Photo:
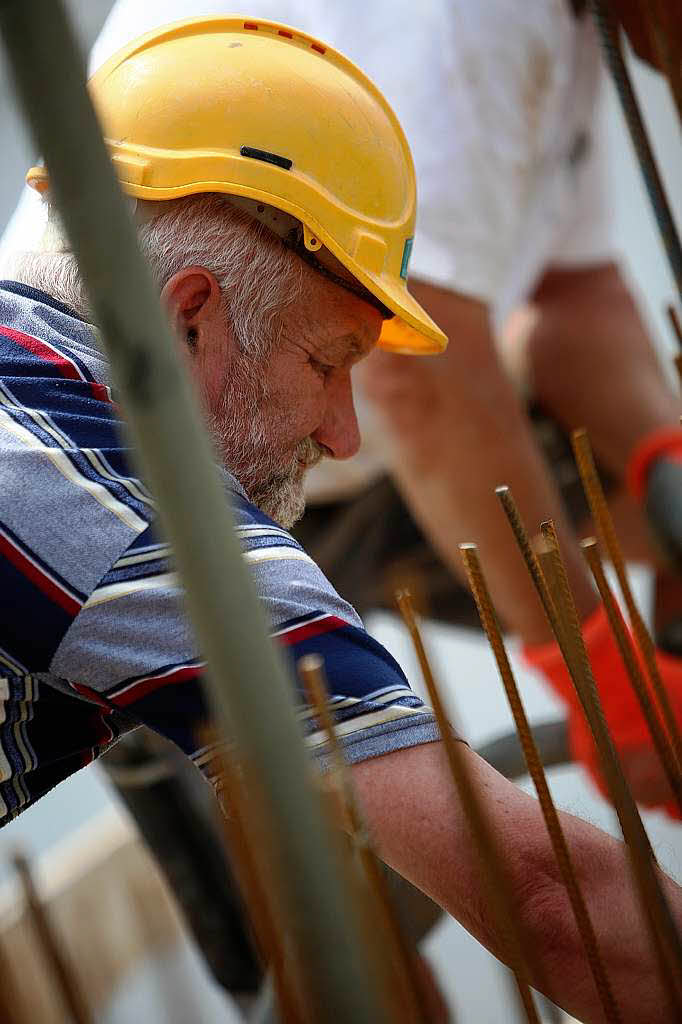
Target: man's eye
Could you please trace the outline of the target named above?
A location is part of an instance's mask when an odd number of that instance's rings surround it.
[[[320,376],[325,377],[331,373],[334,368],[332,365],[323,363],[311,357],[310,362],[314,369]]]

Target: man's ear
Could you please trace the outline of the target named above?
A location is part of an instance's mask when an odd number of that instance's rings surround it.
[[[182,269],[172,276],[162,289],[161,296],[162,301],[168,311],[171,321],[182,334],[190,329],[199,330],[203,325],[207,325],[220,313],[221,299],[221,292],[215,276],[205,268],[198,266],[193,266]]]

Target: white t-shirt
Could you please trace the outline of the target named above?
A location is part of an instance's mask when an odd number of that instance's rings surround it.
[[[410,275],[489,302],[496,322],[526,296],[546,265],[598,263],[613,257],[603,155],[592,127],[601,76],[600,54],[590,18],[575,19],[567,0],[425,0],[405,0],[250,0],[244,5],[247,15],[286,22],[321,38],[353,59],[378,85],[398,115],[411,146],[417,175],[418,215]],[[90,71],[133,38],[159,25],[190,16],[235,12],[225,0],[117,0],[91,53]],[[310,474],[309,496],[323,501],[355,491],[382,470],[382,443],[378,424],[369,422],[367,404],[360,399],[358,413],[365,441],[358,457],[343,463],[324,462]],[[39,200],[26,189],[0,250],[22,248],[43,229]]]

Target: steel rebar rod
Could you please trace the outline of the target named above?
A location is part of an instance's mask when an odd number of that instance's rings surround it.
[[[595,538],[588,538],[581,541],[581,549],[590,568],[601,597],[621,658],[647,724],[653,742],[661,761],[673,794],[682,813],[682,777],[673,751],[650,695],[623,618],[607,579]]]
[[[521,1008],[530,1024],[539,1024],[539,1018],[530,987],[530,974],[521,936],[516,921],[508,882],[501,857],[479,795],[469,773],[463,754],[463,746],[453,735],[417,623],[410,594],[404,590],[396,593],[396,599],[412,641],[420,666],[425,686],[439,729],[453,783],[459,796],[484,866],[484,878],[502,939],[501,946],[516,983]]]
[[[604,744],[595,741],[621,828],[625,841],[634,884],[648,929],[665,991],[669,993],[677,1012],[682,1012],[682,999],[676,984],[676,972],[670,961],[679,936],[655,874],[654,860],[650,844],[621,769],[601,712],[601,707],[579,628],[571,630],[570,607],[564,612],[564,599],[573,605],[573,617],[577,623],[577,615],[558,547],[555,553],[542,535],[540,539],[545,548],[542,554],[543,569],[533,549],[524,524],[510,489],[504,485],[496,490],[569,672],[594,737],[597,732]],[[664,931],[670,941],[665,945]],[[547,569],[547,580],[543,568]]]
[[[300,977],[292,980],[283,930],[277,927],[274,909],[262,880],[267,873],[262,863],[258,863],[254,851],[267,841],[254,818],[253,802],[246,796],[240,769],[233,752],[223,747],[218,754],[221,766],[221,783],[220,804],[224,812],[219,817],[226,854],[232,865],[264,969],[270,972],[281,1024],[302,1024],[303,1015],[300,999]],[[216,741],[214,733],[203,739],[206,743]]]
[[[22,852],[16,852],[13,858],[14,866],[18,874],[24,894],[28,916],[34,928],[37,940],[64,1004],[74,1024],[93,1024],[93,1017],[72,964],[68,960],[46,910],[37,892],[27,857]]]
[[[510,489],[507,485],[501,485],[495,488],[495,493],[500,501],[527,569],[541,602],[547,618],[554,629],[559,628],[556,611],[549,591],[545,584],[543,572],[521,517]]]
[[[650,926],[652,944],[658,955],[662,981],[678,1012],[682,1012],[682,994],[675,981],[682,969],[682,945],[676,923],[656,873],[656,862],[636,804],[632,796],[607,726],[603,710],[585,646],[577,612],[552,520],[542,523],[542,534],[548,549],[543,553],[554,565],[554,573],[559,585],[553,596],[555,605],[564,624],[564,637],[568,656],[566,661],[594,740],[601,767],[617,814],[633,870],[633,876],[645,917]]]
[[[242,558],[229,507],[188,380],[177,362],[176,343],[163,316],[152,277],[137,248],[134,229],[116,180],[85,85],[84,63],[61,2],[54,0],[1,0],[0,27],[15,88],[38,149],[45,156],[53,196],[80,267],[108,355],[145,480],[150,485],[186,591],[188,611],[208,666],[208,695],[222,728],[234,736],[251,785],[259,789],[270,821],[278,874],[272,881],[285,908],[288,928],[306,973],[306,981],[320,1021],[376,1022],[387,1018],[380,996],[366,970],[367,957],[356,919],[340,885],[340,868],[330,829],[324,819],[295,716],[292,684],[267,636],[266,618]]]
[[[475,544],[459,544],[471,590],[475,599],[482,625],[491,646],[524,753],[529,774],[534,784],[547,830],[560,873],[563,880],[606,1020],[611,1024],[622,1020],[600,953],[596,936],[587,906],[580,887],[569,849],[549,787],[542,762],[531,731],[520,694],[506,651],[501,631],[482,569]]]
[[[679,295],[682,299],[682,248],[676,225],[656,162],[636,96],[623,55],[618,26],[608,0],[590,0],[603,48],[619,97],[623,112],[653,209],[655,217]]]
[[[603,548],[611,560],[626,607],[633,633],[646,668],[648,677],[663,717],[679,768],[682,769],[682,738],[675,714],[657,664],[655,644],[638,608],[630,585],[625,566],[625,562],[597,470],[587,432],[583,427],[572,432],[571,441],[580,476],[593,520]]]
[[[4,937],[0,937],[0,976],[2,983],[0,987],[0,1020],[5,1024],[33,1024],[24,1013],[20,999],[16,973],[3,945]]]
[[[667,315],[674,335],[678,345],[679,349],[673,360],[678,376],[678,381],[682,386],[682,325],[676,310],[671,303],[666,308]]]
[[[361,815],[354,793],[349,771],[345,761],[328,701],[328,691],[325,681],[323,658],[316,654],[307,654],[298,661],[298,668],[309,702],[328,741],[331,772],[339,826],[348,831],[370,892],[372,922],[375,942],[382,933],[387,937],[391,954],[390,963],[386,965],[388,975],[394,974],[396,1005],[398,1014],[407,1024],[412,1021],[427,1024],[428,1014],[421,982],[416,969],[416,950],[410,948],[392,903],[384,875],[375,856],[367,829]]]
[[[680,349],[682,349],[682,325],[674,305],[670,304],[666,308],[667,315],[677,342]]]

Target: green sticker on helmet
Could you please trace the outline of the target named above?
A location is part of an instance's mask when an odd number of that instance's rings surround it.
[[[405,241],[402,259],[400,274],[401,278],[406,280],[408,275],[408,267],[414,239],[411,237]]]

